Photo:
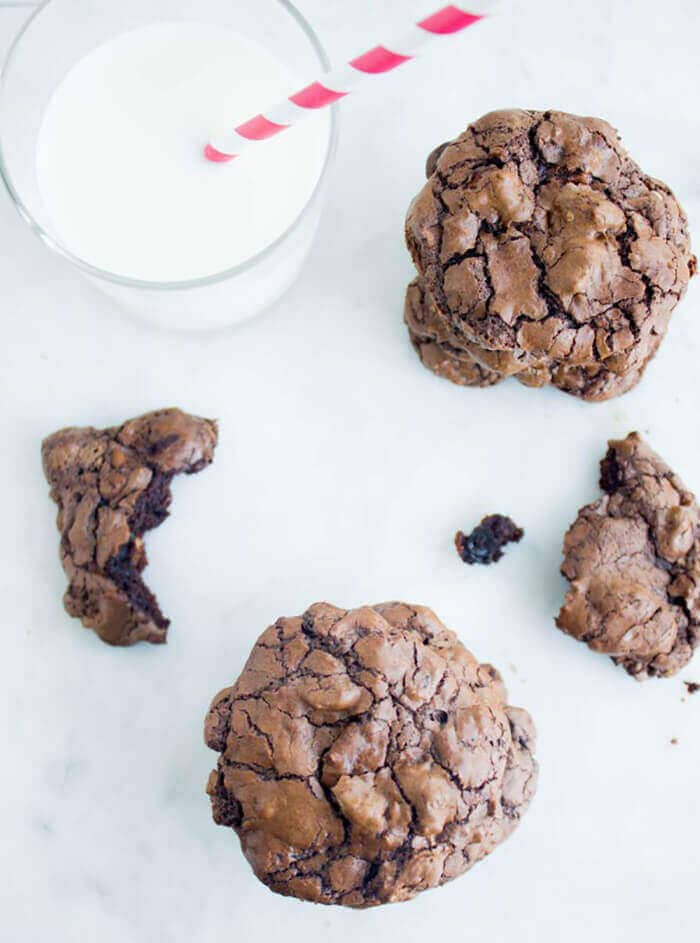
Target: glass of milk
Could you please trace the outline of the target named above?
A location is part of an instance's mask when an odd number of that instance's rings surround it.
[[[220,328],[251,317],[278,300],[298,276],[314,238],[337,133],[335,110],[324,109],[272,140],[255,145],[230,164],[213,164],[204,158],[203,149],[213,131],[239,124],[307,84],[330,66],[323,48],[309,25],[288,0],[48,0],[32,15],[10,51],[0,82],[0,170],[19,212],[44,243],[128,309],[165,328],[195,330]]]

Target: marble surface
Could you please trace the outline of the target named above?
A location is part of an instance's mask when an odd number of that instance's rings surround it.
[[[485,392],[462,390],[432,377],[418,365],[401,324],[402,294],[412,268],[402,244],[402,218],[430,148],[488,109],[510,105],[554,107],[610,116],[645,167],[673,184],[697,228],[700,218],[697,42],[700,10],[695,2],[534,0],[445,49],[442,57],[385,78],[383,96],[358,97],[344,108],[341,144],[320,236],[302,279],[275,310],[231,333],[197,339],[159,333],[129,321],[34,239],[3,195],[0,201],[1,274],[4,335],[0,346],[3,651],[0,659],[1,761],[0,939],[20,943],[99,940],[103,943],[203,943],[220,939],[312,941],[446,940],[539,943],[695,938],[700,917],[696,884],[700,867],[700,696],[684,698],[683,679],[700,681],[700,656],[678,679],[640,684],[552,628],[565,586],[558,573],[562,533],[581,504],[597,496],[596,467],[606,439],[638,428],[695,489],[700,489],[700,449],[697,432],[700,285],[694,284],[642,386],[622,399],[597,407],[511,383]],[[501,667],[514,703],[529,708],[538,723],[541,783],[533,808],[508,843],[461,880],[408,904],[364,913],[313,907],[272,896],[252,878],[233,834],[212,824],[204,786],[215,757],[202,745],[202,719],[212,694],[235,678],[257,634],[279,614],[294,615],[318,598],[346,606],[396,597],[431,605],[479,656]],[[110,650],[63,613],[54,514],[37,458],[41,436],[66,423],[107,424],[170,403],[221,419],[218,462],[200,477],[176,482],[173,517],[150,537],[150,581],[173,620],[169,646]],[[425,0],[304,0],[301,4],[338,60],[385,35],[389,25],[431,7]],[[450,544],[455,530],[494,510],[509,512],[528,529],[526,540],[491,570],[463,568]],[[0,6],[0,43],[5,48],[27,11]]]

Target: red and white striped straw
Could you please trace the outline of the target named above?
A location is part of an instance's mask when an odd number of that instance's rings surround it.
[[[244,149],[255,143],[263,142],[290,128],[310,113],[332,105],[346,96],[369,77],[387,73],[413,59],[420,51],[440,38],[457,34],[484,19],[484,12],[471,12],[458,5],[448,5],[415,24],[409,32],[392,44],[376,46],[352,60],[342,68],[329,73],[283,101],[235,128],[214,136],[206,146],[204,153],[208,160],[219,163],[228,162],[239,156]]]

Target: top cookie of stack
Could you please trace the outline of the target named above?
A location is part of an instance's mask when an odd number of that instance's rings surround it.
[[[528,386],[554,385],[565,392],[593,401],[609,399],[634,388],[659,346],[673,312],[695,270],[685,214],[668,186],[644,174],[622,147],[618,133],[605,121],[554,112],[510,110],[486,114],[453,142],[438,148],[428,160],[428,181],[409,209],[406,228],[408,245],[420,276],[409,287],[405,315],[411,338],[426,367],[462,385],[486,386],[512,375]]]

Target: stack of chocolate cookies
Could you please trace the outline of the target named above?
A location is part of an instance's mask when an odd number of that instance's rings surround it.
[[[634,388],[661,343],[674,308],[683,295],[697,263],[691,252],[686,215],[668,186],[644,174],[622,147],[617,133],[606,121],[554,112],[510,110],[487,114],[452,142],[436,149],[427,162],[428,181],[410,207],[407,220],[407,242],[420,276],[408,288],[405,317],[413,344],[427,368],[459,385],[485,387],[512,375],[529,387],[550,384],[586,400],[606,400]]]

